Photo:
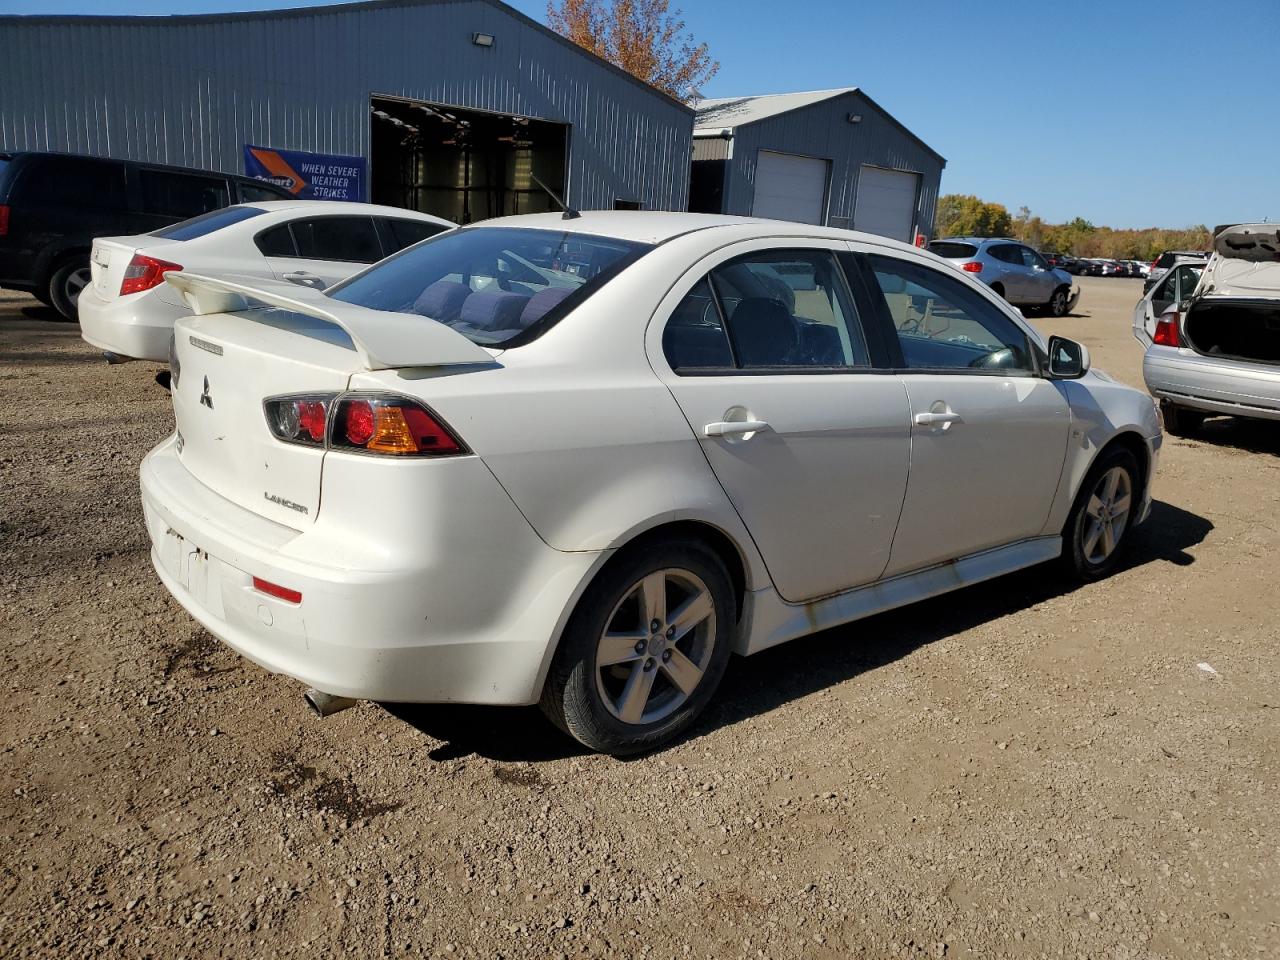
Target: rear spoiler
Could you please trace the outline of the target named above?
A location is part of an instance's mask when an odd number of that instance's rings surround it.
[[[408,367],[494,363],[493,355],[461,334],[442,324],[420,315],[375,310],[326,297],[319,291],[282,281],[251,279],[246,282],[175,271],[165,274],[165,280],[180,292],[184,301],[195,315],[242,312],[260,303],[319,319],[342,329],[350,338],[366,369],[377,370]]]

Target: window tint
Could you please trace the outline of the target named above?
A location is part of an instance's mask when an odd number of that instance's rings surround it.
[[[866,366],[869,360],[858,319],[833,254],[818,250],[783,250],[749,254],[724,263],[709,273],[710,285],[699,283],[678,306],[664,331],[664,349],[674,370],[712,366],[746,368]]]
[[[966,284],[929,267],[893,257],[870,255],[869,260],[897,334],[907,369],[960,370],[1035,371],[1029,341],[1019,326]]]
[[[977,248],[974,244],[955,241],[934,241],[929,244],[929,250],[941,257],[951,259],[972,258],[977,252]]]
[[[155,231],[150,235],[160,238],[174,240],[189,240],[202,237],[228,226],[247,220],[265,213],[265,211],[251,207],[236,206],[210,212]]]
[[[401,219],[388,219],[387,222],[397,251],[436,235],[449,228],[443,225],[425,221]]]
[[[372,263],[382,259],[383,255],[372,218],[365,216],[355,217],[324,217],[295,221],[290,225],[299,258],[364,263]]]
[[[574,309],[603,284],[650,249],[646,244],[589,235],[527,228],[471,227],[448,231],[397,254],[328,292],[334,299],[380,310],[417,314],[452,327],[482,345],[513,346],[529,341]]]
[[[989,256],[1006,263],[1021,265],[1022,261],[1021,257],[1016,246],[1009,244],[996,244],[988,247],[986,251]]]
[[[139,180],[141,186],[144,212],[183,218],[191,217],[227,206],[229,201],[226,180],[219,178],[147,169],[140,169]]]
[[[664,353],[673,370],[679,371],[733,369],[735,365],[732,353],[708,279],[704,277],[682,300],[668,321],[663,333]]]
[[[66,157],[41,157],[32,161],[16,183],[21,192],[10,200],[25,205],[47,204],[104,209],[123,209],[127,206],[125,188],[125,167],[120,163],[88,158]]]
[[[297,257],[296,248],[287,223],[264,231],[255,237],[255,244],[263,255],[269,257]]]
[[[244,202],[274,201],[286,199],[279,190],[240,181],[238,185],[239,198]]]

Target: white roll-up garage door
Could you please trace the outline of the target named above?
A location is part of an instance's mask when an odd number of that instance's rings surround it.
[[[852,229],[910,242],[914,239],[913,235],[919,174],[864,165],[860,168]]]
[[[816,224],[825,224],[825,203],[829,164],[827,160],[762,150],[758,154],[752,216]]]

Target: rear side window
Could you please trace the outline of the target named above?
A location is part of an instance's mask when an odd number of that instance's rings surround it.
[[[685,373],[718,369],[859,367],[869,365],[869,357],[854,306],[844,284],[843,276],[831,252],[820,250],[787,250],[752,253],[718,266],[681,301],[664,329],[664,352],[673,370]]]
[[[986,254],[1000,261],[1021,266],[1022,264],[1022,258],[1018,247],[1010,244],[997,244],[986,247]]]
[[[225,207],[229,201],[227,183],[223,178],[156,170],[143,168],[139,172],[144,212],[166,216],[188,218]]]
[[[394,242],[396,250],[400,250],[445,231],[449,227],[431,222],[403,219],[387,219],[387,224]]]
[[[200,215],[154,232],[150,235],[158,238],[183,241],[202,237],[229,226],[258,216],[266,212],[260,209],[242,206],[234,206]]]
[[[121,163],[91,158],[69,157],[41,157],[32,161],[18,180],[17,186],[21,191],[11,199],[26,205],[48,204],[103,209],[126,209],[125,167]]]
[[[935,241],[929,244],[930,251],[944,258],[951,259],[971,258],[977,254],[977,248],[974,244],[951,241]]]
[[[320,217],[296,221],[290,225],[299,258],[364,263],[372,263],[384,257],[372,217],[357,217]]]
[[[255,237],[255,244],[263,255],[269,257],[296,257],[297,253],[293,238],[287,223],[262,232]]]

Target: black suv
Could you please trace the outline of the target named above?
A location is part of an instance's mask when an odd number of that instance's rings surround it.
[[[155,164],[66,154],[25,152],[0,154],[0,287],[29,292],[70,319],[75,319],[79,291],[90,281],[89,254],[94,237],[141,234],[233,203],[294,198],[285,190],[269,183],[244,176]]]

